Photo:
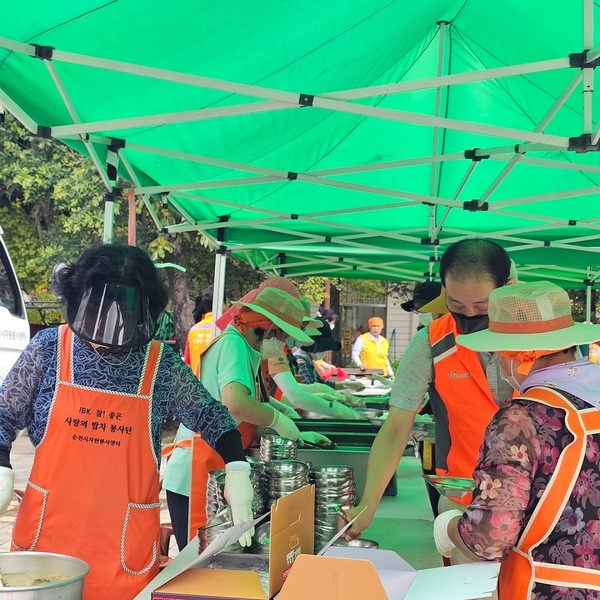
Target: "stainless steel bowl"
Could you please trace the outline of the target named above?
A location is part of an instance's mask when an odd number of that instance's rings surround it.
[[[377,419],[383,416],[384,411],[379,409],[369,408],[363,409],[355,409],[359,414],[363,420]]]
[[[265,473],[269,479],[286,478],[297,476],[308,475],[309,469],[305,462],[289,460],[276,460],[265,463]]]
[[[366,539],[358,538],[348,541],[341,538],[335,541],[334,544],[336,546],[345,546],[362,548],[367,549],[379,549],[379,544],[375,541]]]
[[[6,587],[0,588],[0,598],[26,600],[82,600],[83,582],[89,571],[88,564],[79,559],[69,556],[60,554],[40,552],[10,552],[0,554],[0,569]],[[36,585],[12,585],[22,581],[19,575],[26,575],[30,580],[58,577],[62,579]]]

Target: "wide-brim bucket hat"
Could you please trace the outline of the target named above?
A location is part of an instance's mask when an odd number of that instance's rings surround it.
[[[311,344],[312,340],[309,335],[302,330],[304,313],[304,309],[300,300],[277,288],[265,287],[256,294],[249,302],[239,301],[233,303],[236,308],[246,307],[265,316],[290,337],[298,342]]]
[[[568,294],[561,287],[547,281],[532,283],[522,283],[504,286],[496,289],[490,294],[488,306],[489,326],[487,330],[464,335],[458,335],[456,339],[458,344],[475,351],[509,351],[560,350],[600,340],[600,325],[575,323],[571,314],[571,304]]]

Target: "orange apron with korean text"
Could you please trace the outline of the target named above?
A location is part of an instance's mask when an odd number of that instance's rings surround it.
[[[516,546],[511,550],[507,559],[502,561],[499,579],[499,600],[529,600],[535,582],[562,587],[600,590],[600,571],[573,566],[544,563],[533,560],[532,554],[536,547],[545,540],[554,530],[579,477],[586,450],[587,435],[600,434],[600,410],[593,408],[578,410],[560,394],[547,388],[531,388],[521,398],[534,401],[556,408],[563,409],[566,413],[565,424],[574,437],[573,441],[564,449],[559,459],[554,472]]]
[[[224,469],[225,464],[221,456],[208,444],[204,441],[199,433],[194,433],[192,440],[183,440],[179,447],[191,447],[192,456],[191,465],[188,529],[188,541],[192,540],[197,534],[199,528],[205,526],[207,521],[206,510],[207,489],[208,477],[211,470]],[[237,427],[241,435],[243,448],[246,449],[255,441],[257,426],[242,421]],[[260,379],[260,374],[256,373],[256,381],[255,396],[259,402],[261,396]],[[204,355],[226,332],[224,332],[208,345],[202,353]],[[201,358],[199,362],[200,367],[198,377],[201,375]]]
[[[97,600],[111,598],[126,600],[135,597],[158,573],[160,518],[159,487],[159,466],[153,451],[149,416],[156,369],[161,353],[161,346],[157,341],[150,344],[137,393],[131,394],[84,387],[74,383],[72,362],[73,336],[71,329],[63,324],[59,331],[56,390],[43,439],[36,449],[33,466],[13,532],[12,549],[61,553],[77,557],[89,563],[90,571],[84,582],[84,600]]]
[[[483,369],[476,353],[456,344],[455,338],[458,333],[453,317],[448,313],[429,324],[429,336],[433,359],[434,379],[428,391],[435,422],[436,470],[438,474],[467,478],[472,478],[487,426],[498,409],[491,392]],[[470,503],[473,495],[469,494],[462,498],[451,498],[456,502],[466,505]]]

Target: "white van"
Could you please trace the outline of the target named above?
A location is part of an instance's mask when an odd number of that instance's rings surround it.
[[[20,354],[29,342],[30,332],[28,320],[22,293],[15,271],[3,238],[3,232],[0,226],[0,382],[2,381]]]

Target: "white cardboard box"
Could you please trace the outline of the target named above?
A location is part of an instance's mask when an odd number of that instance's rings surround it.
[[[281,591],[276,600],[299,600],[309,598],[313,600],[330,600],[336,598],[347,600],[388,600],[430,600],[437,597],[446,600],[472,600],[482,598],[490,598],[497,585],[497,578],[500,564],[496,562],[485,562],[428,569],[417,571],[393,551],[331,546],[323,556],[302,555],[297,558]]]

